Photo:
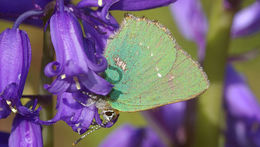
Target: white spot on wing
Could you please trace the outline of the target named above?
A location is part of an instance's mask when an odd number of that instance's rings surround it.
[[[157,73],[157,76],[160,78],[163,76],[159,73]]]

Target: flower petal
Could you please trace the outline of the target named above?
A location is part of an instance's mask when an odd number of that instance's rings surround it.
[[[141,147],[151,147],[149,146],[158,147],[163,147],[165,146],[157,135],[152,129],[148,128],[135,128],[132,126],[128,124],[124,125],[123,125],[119,128],[110,134],[99,146],[100,147],[120,147],[118,146],[127,147],[132,147],[136,146]]]
[[[50,23],[50,27],[51,39],[55,50],[57,62],[60,63],[61,68],[63,68],[63,74],[66,74],[66,76],[75,76],[78,74],[84,73],[88,72],[88,67],[86,59],[87,57],[84,51],[84,47],[83,34],[80,25],[78,21],[72,13],[65,11],[63,12],[56,12],[51,18]]]
[[[150,119],[158,125],[162,131],[163,131],[172,139],[175,145],[184,144],[185,142],[185,129],[184,131],[186,108],[187,103],[185,102],[179,102],[177,103],[168,105],[161,107],[148,111],[143,112],[144,115],[148,117],[148,119]]]
[[[82,20],[82,22],[86,36],[87,42],[93,42],[91,43],[95,45],[91,48],[99,55],[102,55],[107,43],[107,39],[119,28],[119,25],[113,16],[107,12],[106,14],[104,11],[105,10],[99,10],[95,11],[89,10],[85,10],[90,12],[90,16]],[[86,44],[87,53],[89,53],[89,49],[92,47],[88,47],[92,44],[87,43]],[[109,19],[105,18],[108,17]],[[100,14],[103,13],[105,14]]]
[[[204,59],[205,53],[205,40],[208,29],[208,25],[206,17],[201,6],[201,4],[199,0],[180,0],[175,3],[171,5],[171,11],[175,21],[176,22],[179,29],[184,36],[184,37],[197,43],[199,49],[198,51],[198,55],[201,61]]]
[[[118,10],[133,11],[149,9],[160,7],[166,6],[177,1],[178,0],[121,0],[111,6],[110,10]],[[179,0],[181,1],[183,0]]]
[[[112,89],[113,85],[112,85],[104,79],[98,75],[94,72],[90,70],[87,74],[88,75],[79,75],[78,77],[81,84],[87,89],[96,94],[101,95],[107,95]]]
[[[256,2],[242,10],[237,13],[234,17],[234,19],[232,27],[232,36],[235,37],[241,37],[243,36],[252,34],[257,32],[260,31],[260,1],[256,1]]]
[[[41,130],[41,126],[40,125],[35,123],[32,121],[28,120],[23,117],[19,115],[15,115],[17,116],[14,119],[12,129],[9,140],[9,147],[20,147],[29,146],[42,147],[43,145]]]
[[[225,98],[225,106],[227,115],[226,146],[229,147],[239,147],[256,146],[260,146],[260,140],[259,142],[260,132],[260,106],[256,98],[248,86],[244,78],[229,64],[226,69],[226,76],[224,96]]]
[[[238,118],[257,118],[260,122],[260,106],[257,100],[257,99],[250,89],[245,80],[233,67],[229,64],[226,69],[226,76],[224,93],[225,101],[226,108],[229,113]]]
[[[77,101],[75,100],[78,99],[73,97],[76,96],[81,97],[81,99],[84,99],[84,97],[87,101],[88,97],[87,96],[79,93],[75,94],[65,92],[63,93],[58,95],[57,100],[57,107],[56,105],[57,112],[54,118],[50,120],[43,122],[45,121],[41,121],[42,124],[51,124],[61,120],[65,121],[69,126],[71,126],[74,131],[79,133],[80,134],[84,133],[88,128],[91,124],[93,120],[96,109],[95,105],[92,105],[88,107],[82,105]]]
[[[44,88],[47,90],[51,93],[56,94],[62,93],[66,91],[69,88],[71,84],[72,83],[70,79],[62,79],[61,77],[57,77],[52,83],[51,85],[46,84],[45,83]]]
[[[56,76],[57,75],[61,73],[62,71],[62,67],[59,65],[61,64],[56,61],[53,62],[51,62],[47,64],[44,70],[45,75],[48,77]],[[56,69],[53,68],[56,67]]]
[[[31,48],[28,36],[27,35],[24,31],[17,29],[6,29],[5,31],[0,34],[0,67],[1,65],[0,72],[0,97],[2,102],[6,100],[7,100],[11,101],[11,105],[14,106],[18,107],[20,103],[19,99],[22,95],[27,75],[29,70],[31,59]],[[9,113],[9,109],[8,111],[7,109],[5,114]]]

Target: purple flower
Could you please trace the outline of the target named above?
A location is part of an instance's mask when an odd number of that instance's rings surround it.
[[[103,54],[105,48],[107,43],[107,39],[119,28],[119,25],[113,16],[107,12],[103,13],[103,9],[101,9],[94,11],[90,9],[85,8],[83,11],[89,15],[81,15],[82,22],[86,36],[86,42],[87,40],[86,46],[86,50],[88,54],[89,52],[89,57],[92,62],[97,63],[97,59],[93,56],[94,54],[101,55]]]
[[[50,63],[46,66],[45,70],[45,74],[50,77],[53,76],[57,76],[57,79],[50,85],[45,86],[48,91],[55,94],[61,93],[67,91],[74,92],[81,89],[88,90],[92,92],[97,94],[104,95],[108,94],[112,88],[112,85],[105,80],[96,73],[102,71],[106,69],[107,63],[105,58],[100,56],[99,58],[100,64],[95,64],[89,60],[86,54],[84,47],[85,47],[83,35],[80,25],[78,21],[72,13],[65,11],[58,11],[51,17],[50,24],[51,38],[56,54],[56,61]],[[56,70],[52,69],[56,65]]]
[[[0,73],[0,103],[1,109],[0,114],[1,114],[0,118],[4,118],[8,116],[12,109],[15,113],[16,111],[15,107],[18,109],[19,113],[27,113],[27,111],[21,104],[20,100],[23,91],[26,78],[29,70],[31,59],[31,49],[28,36],[24,31],[14,28],[12,29],[7,29],[0,34],[0,66],[1,64]]]
[[[42,147],[43,145],[41,130],[41,126],[38,124],[29,119],[27,119],[24,117],[18,114],[14,119],[11,133],[9,139],[9,147],[22,147],[27,146]]]
[[[166,134],[173,143],[174,145],[179,146],[177,145],[182,145],[184,144],[186,140],[185,127],[185,122],[186,104],[187,106],[186,102],[179,102],[177,103],[168,105],[144,112],[144,115],[147,116],[148,120],[150,119],[157,124],[157,125],[162,131],[166,133]],[[173,116],[175,117],[170,117]]]
[[[260,31],[260,1],[257,1],[251,5],[240,11],[235,15],[232,27],[232,36],[235,37],[240,37],[252,34],[257,32]]]
[[[87,131],[93,120],[94,116],[97,112],[97,109],[94,104],[87,107],[82,105],[75,99],[73,98],[76,97],[81,98],[87,100],[87,96],[78,92],[78,93],[71,94],[73,93],[64,92],[64,93],[58,95],[57,104],[56,108],[57,112],[54,118],[51,120],[44,122],[41,123],[44,124],[51,124],[61,120],[65,121],[69,126],[71,126],[74,131],[79,133],[80,134],[81,134]]]
[[[178,1],[172,5],[171,6],[171,10],[172,14],[174,17],[179,28],[179,29],[183,35],[185,37],[190,40],[195,41],[197,44],[199,49],[198,52],[198,56],[202,58],[200,58],[202,61],[205,55],[205,42],[206,36],[208,29],[208,25],[206,17],[203,11],[199,0],[181,0],[179,1]]]
[[[163,147],[165,146],[155,132],[150,128],[136,128],[130,125],[127,124],[122,126],[113,132],[101,143],[99,147],[120,147],[118,146],[127,147],[152,147]]]
[[[225,106],[227,114],[227,120],[226,143],[226,147],[245,147],[249,146],[252,147],[256,147],[260,146],[260,139],[259,141],[260,133],[260,105],[252,92],[246,82],[244,77],[237,72],[229,63],[226,69],[226,76],[224,93],[225,101]]]

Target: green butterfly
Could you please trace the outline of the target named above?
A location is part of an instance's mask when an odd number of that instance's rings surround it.
[[[198,63],[192,60],[188,54],[177,46],[175,41],[168,30],[157,22],[150,21],[145,18],[138,18],[128,14],[124,20],[118,33],[108,42],[105,53],[105,56],[108,61],[109,66],[105,73],[106,80],[113,84],[114,88],[106,98],[102,97],[97,99],[97,96],[86,93],[95,101],[96,105],[101,111],[104,121],[102,125],[96,125],[88,132],[73,143],[75,145],[86,136],[105,125],[114,121],[118,118],[119,114],[118,111],[125,112],[133,112],[146,110],[169,104],[187,100],[196,97],[205,91],[209,86],[209,82],[206,75]]]
[[[107,100],[111,107],[114,109],[125,112],[131,112],[147,110],[168,104],[184,101],[195,97],[204,92],[209,86],[209,82],[206,75],[198,63],[192,59],[187,53],[179,48],[168,30],[157,22],[151,21],[144,18],[140,18],[127,14],[119,31],[113,37],[113,39],[108,42],[105,53],[105,56],[108,61],[109,67],[105,72],[106,80],[113,84],[114,87]]]

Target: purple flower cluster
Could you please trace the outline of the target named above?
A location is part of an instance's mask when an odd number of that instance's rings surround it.
[[[117,121],[118,115],[109,118],[103,110],[104,106],[98,106],[97,101],[98,95],[105,96],[110,92],[113,86],[101,76],[107,67],[107,62],[103,54],[108,37],[116,31],[120,26],[109,12],[111,10],[126,10],[131,11],[149,9],[167,5],[177,0],[148,0],[83,0],[79,2],[77,6],[71,4],[69,0],[56,0],[56,4],[49,0],[36,0],[32,1],[24,0],[18,0],[10,1],[4,0],[0,2],[0,17],[9,20],[16,20],[12,28],[4,30],[0,35],[0,118],[5,118],[12,112],[16,113],[11,133],[9,139],[9,147],[26,146],[43,146],[41,131],[41,125],[49,125],[61,120],[65,121],[74,131],[81,134],[89,130],[91,125],[102,127],[111,127]],[[50,28],[51,41],[55,51],[56,60],[46,65],[44,72],[47,77],[56,77],[52,83],[44,85],[45,89],[57,96],[57,114],[50,120],[44,121],[39,119],[39,114],[41,107],[36,110],[37,100],[32,100],[25,104],[22,104],[21,99],[31,60],[31,52],[30,41],[25,31],[19,29],[20,23],[28,23],[45,29]],[[45,25],[41,19],[54,10]],[[138,131],[140,135],[146,133],[150,134],[148,129]],[[80,21],[82,22],[83,30],[81,29]],[[98,7],[93,10],[92,7]]]

